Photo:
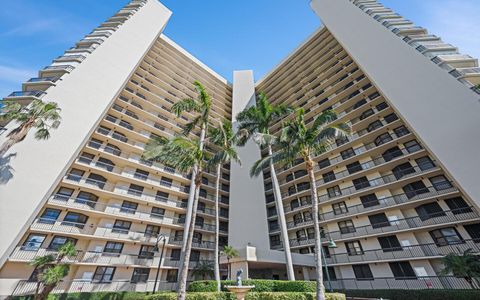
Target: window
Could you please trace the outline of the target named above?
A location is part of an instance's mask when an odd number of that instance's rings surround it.
[[[50,224],[54,224],[55,222],[58,218],[61,212],[61,210],[49,208],[46,208],[42,214],[38,221],[39,223]]]
[[[145,235],[147,236],[151,236],[155,237],[159,234],[160,230],[160,227],[158,226],[152,225],[148,225],[146,226]]]
[[[74,226],[79,228],[83,230],[84,226],[88,219],[88,216],[81,214],[72,212],[68,212],[64,218],[62,222],[62,225],[70,226]]]
[[[356,232],[356,230],[352,221],[351,220],[348,220],[344,221],[338,222],[338,226],[339,228],[341,233],[344,234]]]
[[[105,152],[118,156],[122,155],[121,154],[121,152],[120,148],[112,144],[107,144],[104,150]]]
[[[69,242],[73,245],[74,245],[77,243],[77,239],[72,238],[68,237],[60,236],[54,236],[48,247],[48,249],[56,251],[61,247]]]
[[[405,148],[409,153],[413,153],[418,151],[422,149],[422,148],[415,139],[411,141],[407,142],[404,144]]]
[[[142,170],[137,168],[134,174],[134,178],[140,179],[143,180],[147,180],[149,175],[149,172],[147,171]]]
[[[300,201],[297,199],[295,199],[291,201],[290,204],[290,208],[291,210],[295,210],[296,208],[300,207]]]
[[[143,186],[138,185],[134,184],[130,184],[128,191],[128,195],[129,194],[137,196],[141,196],[143,192],[144,188]]]
[[[413,269],[408,261],[403,261],[401,262],[390,262],[389,264],[395,279],[415,279],[417,278],[415,273]]]
[[[363,248],[362,247],[360,241],[356,240],[357,241],[346,242],[345,245],[347,252],[349,256],[362,255],[364,254]]]
[[[306,175],[307,175],[307,171],[305,170],[297,170],[299,171],[295,171],[294,174],[295,178],[297,178],[297,179],[302,177]]]
[[[373,229],[378,228],[390,226],[390,223],[385,213],[381,213],[377,214],[368,216],[370,222],[372,226]]]
[[[156,218],[160,218],[160,219],[164,217],[165,211],[165,209],[157,207],[152,207],[151,213],[151,217]]]
[[[46,237],[45,235],[37,234],[30,234],[25,241],[21,249],[23,250],[30,251],[38,250],[41,246]]]
[[[388,123],[390,123],[394,121],[398,120],[398,116],[394,113],[392,113],[384,117],[384,120]]]
[[[343,201],[338,203],[332,204],[333,211],[335,215],[337,215],[344,214],[348,212],[348,209],[345,202]]]
[[[377,137],[374,141],[375,145],[378,146],[382,145],[388,142],[393,140],[393,139],[389,133],[384,133]]]
[[[340,146],[349,142],[349,139],[346,137],[339,137],[341,138],[337,138],[336,141],[335,140],[337,146],[340,147]]]
[[[82,191],[76,196],[75,202],[80,204],[84,204],[92,208],[95,208],[96,204],[96,203],[98,200],[98,196],[94,195],[94,194]]]
[[[345,160],[356,155],[353,149],[354,148],[351,148],[347,149],[341,152],[342,159]]]
[[[350,164],[346,165],[347,171],[348,169],[349,174],[353,174],[362,170],[363,170],[362,166],[358,161]]]
[[[364,208],[372,207],[380,204],[378,199],[374,193],[366,195],[360,197],[360,199]]]
[[[169,196],[169,194],[165,192],[159,191],[157,191],[156,196],[156,200],[159,201],[164,201],[168,200]]]
[[[131,214],[135,214],[138,206],[138,204],[136,203],[124,200],[120,209],[120,212]]]
[[[280,236],[278,235],[272,235],[274,236],[270,236],[270,245],[273,246],[277,246],[281,245]]]
[[[107,179],[106,178],[102,176],[97,174],[91,173],[86,180],[86,183],[93,185],[101,189],[103,189],[107,181]]]
[[[300,254],[309,254],[310,252],[309,253],[309,248],[300,248],[299,251]]]
[[[431,202],[433,203],[429,203],[421,205],[415,208],[416,211],[422,221],[441,216],[445,216],[445,213],[437,202]]]
[[[152,259],[154,256],[155,247],[154,246],[146,245],[142,245],[140,249],[139,256],[139,258],[146,259]],[[177,249],[175,250],[179,250],[181,249]]]
[[[167,274],[166,278],[167,282],[177,282],[178,272],[178,270],[176,269],[171,269],[167,271]]]
[[[330,199],[331,198],[336,197],[342,195],[341,191],[339,186],[337,185],[338,186],[331,187],[327,189],[327,193]]]
[[[81,170],[75,169],[71,169],[68,175],[67,174],[67,179],[79,182],[82,177],[83,176],[85,172]]]
[[[373,275],[370,268],[368,264],[360,264],[358,265],[354,265],[352,266],[355,276],[357,280],[373,280]]]
[[[389,105],[385,102],[383,102],[377,105],[376,106],[377,110],[380,111],[381,111],[387,108],[388,106]]]
[[[332,181],[336,179],[335,173],[333,171],[329,171],[331,172],[328,172],[322,175],[324,183],[326,183]]]
[[[363,120],[374,114],[374,113],[373,109],[369,109],[365,111],[360,115],[359,119],[362,120]]]
[[[453,214],[459,214],[472,212],[471,208],[469,206],[462,197],[456,197],[454,198],[446,199],[445,201],[448,207],[449,207]]]
[[[403,125],[394,129],[394,133],[399,137],[409,134],[411,132]]]
[[[318,162],[318,165],[320,169],[330,166],[330,161],[327,157],[326,159],[324,159]]]
[[[452,188],[452,187],[451,183],[447,180],[445,176],[441,175],[439,176],[437,176],[429,178],[430,181],[435,189],[438,191],[447,189]]]
[[[200,252],[196,250],[192,250],[191,253],[190,260],[188,261],[192,262],[196,262],[200,261]]]
[[[397,157],[399,157],[403,155],[402,151],[396,146],[385,151],[382,155],[382,156],[387,163]]]
[[[116,268],[114,267],[108,267],[100,266],[99,268],[98,266],[94,274],[93,279],[94,282],[111,282],[113,278]]]
[[[427,156],[426,156],[415,160],[419,168],[423,171],[431,169],[435,167],[435,165],[431,159]]]
[[[377,120],[373,122],[368,125],[367,130],[369,132],[370,132],[382,127],[383,125],[381,121]]]
[[[171,187],[173,183],[173,180],[170,178],[162,176],[161,179],[161,180],[160,184],[167,187]]]
[[[310,189],[310,183],[308,182],[297,183],[297,188],[298,192],[304,191]]]
[[[402,251],[403,249],[400,244],[398,239],[395,235],[391,235],[391,236],[378,237],[378,240],[383,251],[384,252]]]
[[[67,201],[70,198],[74,191],[73,189],[62,187],[60,187],[60,188],[54,196],[54,199],[59,200]]]
[[[100,157],[95,164],[95,165],[99,167],[107,170],[111,172],[113,169],[115,165],[111,160]]]
[[[113,227],[112,232],[126,234],[128,234],[129,231],[131,226],[131,222],[130,221],[116,220]]]
[[[102,253],[107,254],[117,255],[121,253],[123,248],[124,244],[119,242],[114,242],[108,241],[105,246]]]
[[[448,245],[459,244],[464,242],[462,238],[454,227],[450,227],[446,228],[435,230],[429,232],[432,238],[437,246],[444,246]]]
[[[405,163],[401,164],[392,169],[392,172],[396,179],[398,180],[405,176],[406,175],[410,174],[415,173],[415,170],[408,161]]]
[[[475,243],[480,243],[480,223],[476,223],[478,224],[474,224],[464,225],[464,227],[467,232]]]
[[[428,193],[429,191],[428,189],[422,181],[418,181],[406,185],[402,188],[406,195],[408,199],[410,199],[416,196],[424,193]]]
[[[370,187],[370,183],[366,176],[352,180],[352,181],[356,190],[360,190],[365,188]]]
[[[267,216],[269,217],[273,216],[277,214],[276,209],[276,207],[274,206],[272,207],[268,207],[267,210]]]
[[[181,249],[172,249],[171,254],[171,260],[174,261],[179,261],[181,256]]]
[[[330,278],[331,281],[333,281],[337,280],[336,274],[334,268],[332,267],[327,267],[328,273],[328,277],[324,267],[323,269],[322,267],[323,274],[323,278],[326,278],[324,279]]]
[[[149,276],[150,270],[149,268],[134,268],[131,280],[132,283],[143,283],[147,282]]]

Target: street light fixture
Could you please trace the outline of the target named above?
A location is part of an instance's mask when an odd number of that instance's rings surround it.
[[[163,259],[164,250],[166,242],[166,236],[162,235],[158,235],[154,251],[159,251],[159,245],[160,241],[163,241],[159,259],[158,266],[156,274],[155,281],[153,289],[153,293],[156,293],[157,291],[157,284],[160,270],[162,261]]]
[[[327,279],[329,287],[329,290],[332,294],[333,290],[332,285],[328,268],[328,265],[326,259],[325,254],[323,250],[323,245],[320,250],[322,254],[322,260],[323,258],[325,272]],[[330,249],[337,248],[337,247],[336,243],[332,240],[330,239],[328,242],[328,246],[326,246]]]

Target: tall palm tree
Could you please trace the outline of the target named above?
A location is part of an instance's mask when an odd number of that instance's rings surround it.
[[[62,263],[62,260],[67,257],[72,257],[76,256],[77,252],[74,246],[70,241],[59,248],[56,256],[51,254],[43,256],[36,257],[30,264],[35,267],[38,278],[37,285],[35,293],[34,300],[43,300],[47,299],[50,293],[65,276],[69,274],[70,267],[68,263]],[[43,288],[40,293],[40,287],[43,283]]]
[[[231,274],[230,259],[231,259],[239,256],[239,252],[234,248],[231,246],[226,245],[223,250],[221,254],[227,258],[227,263],[228,271],[227,280],[229,280],[231,279],[230,272]]]
[[[194,183],[195,190],[189,192],[194,194],[192,206],[192,217],[190,226],[186,227],[183,240],[187,244],[183,253],[183,259],[180,266],[178,293],[177,300],[185,300],[186,296],[186,288],[188,276],[188,268],[193,240],[199,194],[204,166],[204,161],[208,161],[209,158],[204,150],[202,149],[200,140],[196,139],[190,139],[184,136],[177,136],[169,140],[156,137],[151,139],[147,144],[143,157],[146,159],[159,162],[163,164],[171,166],[182,172],[192,172],[192,176]]]
[[[35,134],[35,138],[39,140],[45,140],[49,138],[51,129],[57,129],[61,122],[60,112],[61,110],[55,102],[49,102],[47,103],[40,100],[33,100],[29,106],[23,108],[18,102],[7,101],[1,109],[0,115],[2,119],[17,122],[18,126],[11,130],[7,136],[8,138],[0,148],[0,157],[3,157],[12,146],[24,140],[27,135],[32,128],[36,129]]]
[[[258,176],[266,166],[276,163],[282,163],[291,164],[297,159],[302,157],[310,180],[312,203],[312,214],[314,223],[315,239],[315,255],[317,282],[317,300],[325,300],[323,280],[321,254],[321,247],[319,221],[319,214],[317,188],[314,170],[314,164],[313,157],[325,152],[328,147],[338,138],[342,138],[348,135],[350,131],[349,127],[343,123],[331,123],[337,119],[336,114],[332,111],[325,111],[318,116],[309,128],[305,123],[305,113],[303,109],[298,109],[296,118],[286,123],[281,131],[281,135],[277,141],[278,151],[256,162],[251,170],[251,175]]]
[[[453,274],[454,276],[464,278],[470,285],[472,289],[476,289],[478,285],[474,279],[480,279],[480,258],[477,253],[474,253],[472,249],[466,249],[462,255],[455,253],[450,253],[441,259],[444,265],[444,269],[439,273],[442,275],[448,275]]]
[[[212,100],[205,88],[199,81],[195,81],[194,85],[197,92],[197,99],[189,98],[183,99],[172,106],[172,111],[179,117],[182,113],[187,112],[196,114],[195,118],[184,127],[183,134],[187,137],[195,127],[200,127],[199,150],[203,151],[206,135],[208,129],[210,110],[211,110]],[[194,193],[190,192],[187,204],[187,210],[185,220],[185,228],[189,228],[191,224],[192,214],[197,212],[193,211],[193,203]],[[190,191],[194,191],[196,189],[194,177],[193,175],[190,186]],[[186,253],[186,243],[187,239],[184,239],[182,246],[182,253]],[[192,169],[192,173],[197,173],[198,166],[194,165]],[[180,265],[183,265],[184,259],[183,254],[180,258]]]
[[[217,284],[217,291],[220,292],[221,288],[219,264],[219,198],[221,170],[222,165],[231,161],[234,161],[240,164],[241,163],[235,148],[236,140],[236,136],[233,131],[231,122],[225,120],[222,124],[220,121],[218,127],[211,127],[208,134],[210,143],[216,146],[217,151],[209,161],[209,166],[216,168],[216,182],[215,186],[216,190],[215,197],[215,243],[214,266],[214,273]]]
[[[271,141],[267,138],[270,134],[269,129],[272,125],[282,119],[293,111],[291,107],[283,105],[279,105],[275,106],[270,104],[265,93],[260,93],[257,98],[256,105],[250,107],[239,113],[237,117],[238,125],[239,145],[242,146],[251,138],[262,148],[266,146],[268,150],[268,155],[272,155]],[[293,266],[287,229],[282,198],[276,173],[273,163],[269,165],[275,202],[280,225],[281,233],[287,268],[287,276],[289,280],[295,280],[295,276]]]

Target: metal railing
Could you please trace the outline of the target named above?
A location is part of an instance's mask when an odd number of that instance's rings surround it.
[[[13,92],[6,97],[6,98],[21,97],[30,97],[41,98],[46,92],[38,90],[36,91],[17,91]]]
[[[385,277],[380,278],[360,279],[353,278],[347,279],[338,279],[330,281],[334,290],[355,290],[362,289],[360,290],[379,289],[398,289],[402,290],[421,289],[470,289],[472,288],[465,279],[449,276],[442,277],[432,276],[426,277],[399,278]]]

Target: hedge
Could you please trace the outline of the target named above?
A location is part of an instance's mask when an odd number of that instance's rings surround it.
[[[428,289],[426,290],[354,290],[342,291],[349,297],[374,298],[382,298],[392,300],[426,300],[424,299],[433,300],[476,300],[480,299],[480,290],[457,290],[453,289],[447,290]]]
[[[316,292],[316,282],[312,281],[291,281],[269,280],[243,280],[242,283],[244,285],[252,285],[256,287],[251,292]],[[216,281],[197,281],[190,283],[188,290],[190,292],[216,292]],[[221,281],[222,291],[228,291],[224,286],[232,285],[236,285],[236,282],[232,281]]]
[[[251,292],[246,295],[245,300],[315,300],[315,293],[286,292]],[[234,294],[225,292],[191,292],[193,293],[188,293],[186,299],[189,300],[232,300],[236,299]],[[158,293],[160,294],[150,295],[145,298],[147,300],[177,300],[177,293]],[[335,294],[326,293],[326,300],[344,300],[346,299],[344,294],[340,294],[334,293]]]
[[[81,293],[71,293],[55,294],[51,294],[48,296],[48,300],[141,300],[145,299],[146,293],[134,292],[85,292]],[[11,298],[17,300],[33,300],[33,294],[28,296],[15,296]]]

